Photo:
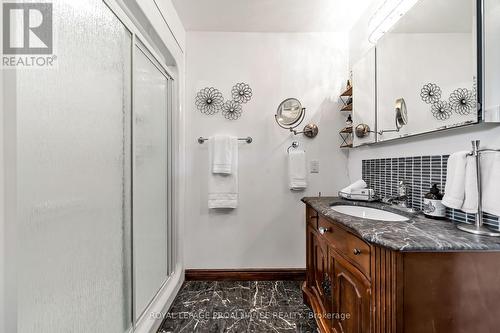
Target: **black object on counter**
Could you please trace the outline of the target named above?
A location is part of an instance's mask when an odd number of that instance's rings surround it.
[[[437,184],[433,184],[433,185],[429,192],[424,196],[424,200],[423,211],[425,215],[431,218],[442,219],[446,218],[446,207],[442,203],[443,194],[440,191]]]

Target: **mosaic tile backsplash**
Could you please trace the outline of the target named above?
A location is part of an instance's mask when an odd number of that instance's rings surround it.
[[[397,184],[402,179],[408,188],[408,206],[422,210],[423,197],[430,189],[433,184],[437,184],[443,193],[445,187],[446,179],[447,162],[449,155],[441,156],[426,156],[362,160],[362,177],[368,185],[368,187],[373,188],[380,197],[389,197],[397,195]],[[474,223],[475,219],[475,215],[465,213],[459,210],[447,209],[447,217],[454,222],[463,222]],[[484,223],[494,227],[500,229],[499,217],[484,212]]]

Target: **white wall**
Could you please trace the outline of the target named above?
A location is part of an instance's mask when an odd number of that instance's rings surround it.
[[[375,145],[362,147],[350,150],[348,160],[349,179],[352,181],[361,178],[362,160],[368,159],[392,157],[415,156],[435,154],[445,154],[460,150],[466,150],[471,148],[470,141],[474,139],[480,139],[485,147],[489,147],[496,148],[500,147],[500,127],[485,124],[475,126],[456,129],[428,134]],[[376,0],[353,27],[349,35],[349,64],[355,64],[372,46],[368,41],[368,23],[369,19],[374,12],[384,0]],[[491,84],[491,82],[486,82],[486,84]]]
[[[304,195],[333,194],[346,184],[346,156],[339,149],[340,141],[338,130],[344,126],[344,116],[339,112],[338,95],[343,90],[348,74],[347,36],[334,34],[238,33],[188,32],[186,53],[187,74],[186,89],[188,172],[185,233],[188,237],[185,243],[185,256],[186,268],[222,269],[227,268],[305,268],[305,236],[304,205],[299,201]],[[199,145],[195,140],[200,136],[210,136],[219,133],[225,133],[240,136],[253,136],[253,144],[241,143],[239,159],[239,207],[233,211],[225,212],[209,211],[207,207],[207,144]],[[218,88],[228,99],[232,85],[238,82],[247,82],[253,89],[253,99],[243,106],[243,116],[235,121],[225,120],[222,115],[208,116],[201,114],[195,107],[195,96],[199,89],[212,86]],[[288,97],[297,97],[307,109],[307,115],[303,125],[312,121],[319,125],[319,135],[311,140],[301,136],[294,137],[275,123],[274,115],[279,102]],[[299,140],[307,152],[308,160],[320,159],[320,174],[309,174],[309,188],[304,193],[292,193],[287,186],[287,148],[293,140]]]

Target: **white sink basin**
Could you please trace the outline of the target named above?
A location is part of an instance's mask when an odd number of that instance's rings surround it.
[[[410,220],[407,217],[390,212],[373,208],[364,207],[360,206],[340,205],[331,206],[331,209],[337,212],[344,214],[362,218],[375,220],[388,221],[400,221],[402,222]]]

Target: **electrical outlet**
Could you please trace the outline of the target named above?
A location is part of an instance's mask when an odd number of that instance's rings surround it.
[[[319,160],[314,160],[310,161],[310,173],[319,173],[320,164]]]

